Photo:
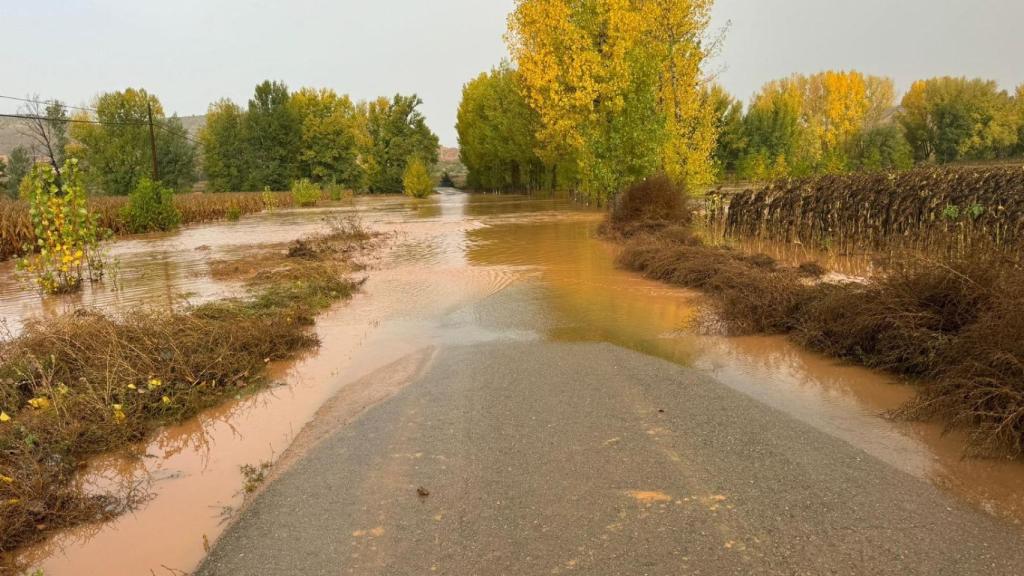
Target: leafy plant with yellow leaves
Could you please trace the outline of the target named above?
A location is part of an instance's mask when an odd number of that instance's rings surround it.
[[[103,256],[99,249],[100,242],[105,236],[98,225],[96,216],[88,209],[84,187],[80,184],[77,159],[68,159],[59,176],[51,165],[36,165],[27,177],[30,207],[29,213],[36,240],[35,245],[25,246],[26,255],[19,263],[19,269],[31,275],[41,290],[51,294],[72,292],[79,288],[85,276],[95,280],[103,275]]]

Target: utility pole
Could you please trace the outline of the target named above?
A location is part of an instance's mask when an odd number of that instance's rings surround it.
[[[151,103],[147,102],[148,120],[151,145],[152,159],[152,177],[154,182],[159,181],[158,165],[157,160],[157,149]]]

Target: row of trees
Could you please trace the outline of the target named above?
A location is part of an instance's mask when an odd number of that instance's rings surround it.
[[[708,37],[709,0],[662,1],[635,3],[612,0],[517,0],[507,37],[513,59],[465,84],[457,124],[462,159],[469,170],[468,183],[471,188],[501,190],[569,188],[601,203],[628,184],[660,171],[694,188],[728,177],[761,179],[853,170],[903,169],[916,163],[986,160],[1024,154],[1024,86],[1011,96],[992,82],[959,78],[938,78],[915,83],[897,107],[893,80],[852,71],[831,71],[776,80],[765,85],[746,107],[706,77],[702,66],[716,42]]]
[[[940,163],[999,159],[1024,154],[1024,85],[1013,95],[1001,90],[995,82],[976,79],[942,77],[915,82],[897,107],[892,80],[854,72],[829,71],[809,76],[797,75],[765,84],[744,112],[743,105],[716,86],[708,90],[710,104],[714,107],[719,135],[715,155],[716,165],[722,173],[746,179],[761,179],[853,170],[906,169],[917,163]]]
[[[38,160],[51,166],[59,187],[65,157],[79,159],[82,181],[91,194],[127,195],[136,190],[144,179],[152,178],[154,148],[149,125],[152,116],[158,178],[162,185],[179,191],[191,189],[202,171],[213,191],[288,189],[293,181],[306,178],[317,184],[338,184],[354,190],[377,192],[401,192],[407,163],[416,158],[429,167],[437,162],[438,137],[428,128],[418,108],[423,102],[416,96],[395,96],[357,104],[331,90],[304,88],[292,94],[283,83],[268,81],[258,85],[245,110],[226,99],[212,104],[198,141],[193,140],[179,118],[166,116],[159,98],[139,88],[99,95],[91,108],[84,108],[71,117],[62,102],[31,103],[23,110],[26,121],[23,132],[33,140],[33,149],[20,147],[11,152],[8,165],[0,166],[0,183],[7,194],[16,198],[21,183]]]
[[[239,190],[286,189],[294,179],[306,178],[315,183],[337,183],[352,189],[373,192],[402,192],[402,177],[409,160],[416,159],[431,165],[437,162],[438,138],[428,127],[418,108],[423,102],[416,96],[399,95],[356,104],[348,96],[339,95],[332,90],[304,88],[292,94],[283,83],[266,81],[258,86],[246,110],[227,99],[211,104],[200,139],[203,147],[203,166],[211,188],[216,191]]]

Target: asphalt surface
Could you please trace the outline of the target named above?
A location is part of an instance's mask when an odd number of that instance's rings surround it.
[[[1024,574],[1024,540],[1019,529],[984,514],[845,443],[686,368],[607,344],[569,344],[538,341],[446,347],[403,390],[322,440],[267,487],[220,539],[197,574],[212,576],[303,575],[505,575],[570,574],[625,575],[838,574]]]

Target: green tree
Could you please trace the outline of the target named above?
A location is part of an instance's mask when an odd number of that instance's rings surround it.
[[[1018,142],[1018,128],[1010,95],[999,89],[995,82],[976,79],[943,77],[915,82],[903,99],[899,121],[904,128],[916,160],[921,162],[930,161],[945,162],[999,158],[1011,154]]]
[[[403,194],[417,198],[425,198],[432,194],[434,190],[434,183],[427,165],[420,158],[414,158],[408,161],[402,177],[403,190]]]
[[[849,168],[853,170],[879,171],[884,170],[904,170],[913,167],[913,151],[906,139],[901,128],[897,125],[887,125],[869,129],[858,134],[850,141],[848,150]]]
[[[367,181],[367,189],[373,193],[401,192],[403,188],[402,177],[410,158],[419,158],[429,165],[437,163],[439,141],[436,135],[428,128],[424,117],[417,109],[423,102],[417,95],[395,95],[391,100],[380,98],[361,107],[359,123],[359,139]]]
[[[714,155],[714,163],[719,174],[735,174],[747,145],[743,119],[744,115],[742,102],[734,98],[719,85],[712,85],[705,93],[704,97],[707,105],[711,108],[716,126],[717,140]]]
[[[523,98],[518,73],[506,62],[499,67],[479,76],[465,85],[458,112],[456,128],[458,133],[461,159],[468,169],[467,186],[472,189],[518,191],[542,187],[546,174],[545,167],[535,152],[538,144],[535,136],[539,126],[539,118]]]
[[[802,110],[802,96],[795,84],[787,81],[775,81],[767,83],[754,98],[744,120],[744,132],[747,144],[744,156],[739,163],[739,170],[742,177],[752,179],[762,179],[791,172],[805,172],[809,170],[811,137],[801,120]]]
[[[301,127],[301,142],[299,152],[299,172],[313,181],[320,183],[336,182],[353,189],[361,188],[363,183],[363,173],[358,161],[357,129],[356,108],[348,96],[336,94],[333,90],[304,88],[291,95],[291,103]]]
[[[189,188],[195,179],[195,155],[191,144],[185,137],[179,120],[166,118],[159,100],[144,90],[129,88],[122,92],[112,92],[101,95],[94,104],[96,112],[94,117],[84,112],[77,117],[82,120],[92,120],[100,123],[74,123],[70,134],[74,142],[67,148],[85,164],[86,181],[92,192],[115,195],[126,195],[136,188],[143,177],[150,177],[152,170],[152,152],[148,122],[148,108],[152,108],[153,121],[159,132],[157,139],[157,163],[162,181],[179,189]]]
[[[205,124],[199,136],[203,151],[203,168],[211,190],[216,192],[231,191],[242,191],[247,183],[249,159],[243,129],[245,112],[236,104],[225,98],[209,105]]]
[[[6,169],[6,175],[5,190],[8,197],[13,198],[18,198],[19,194],[19,187],[24,179],[29,173],[33,167],[34,161],[28,150],[23,146],[17,146],[10,152]]]
[[[268,186],[276,190],[285,190],[298,174],[299,160],[302,137],[302,128],[298,114],[290,103],[291,97],[286,85],[281,82],[264,81],[256,87],[254,97],[249,100],[247,113],[244,117],[242,134],[248,160],[246,184],[248,189],[258,190]]]
[[[191,137],[181,121],[175,114],[159,122],[161,127],[155,131],[158,153],[158,171],[161,183],[173,190],[184,191],[190,190],[196,181],[197,155],[196,147],[190,139]]]
[[[1020,155],[1024,155],[1024,83],[1016,88],[1014,99],[1014,105],[1016,112],[1016,118],[1018,133],[1018,137],[1016,154]]]

